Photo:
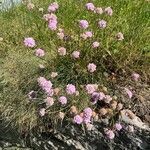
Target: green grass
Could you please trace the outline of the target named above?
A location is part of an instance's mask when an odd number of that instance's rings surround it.
[[[9,11],[0,13],[0,37],[4,38],[0,43],[0,104],[0,113],[2,117],[11,122],[11,124],[17,126],[21,129],[27,128],[31,129],[41,123],[37,111],[39,106],[35,103],[29,103],[26,95],[30,90],[38,88],[36,83],[37,77],[42,76],[49,78],[51,71],[58,71],[59,77],[54,82],[56,87],[61,85],[62,87],[68,83],[73,83],[77,85],[91,83],[97,83],[109,85],[103,75],[104,71],[110,74],[114,72],[118,75],[128,77],[134,70],[143,76],[149,78],[150,59],[149,30],[149,3],[144,0],[108,0],[110,1],[102,0],[93,0],[94,4],[101,7],[112,6],[114,13],[112,17],[105,15],[97,15],[87,11],[84,6],[88,0],[58,0],[60,7],[57,13],[60,28],[64,28],[66,35],[76,36],[68,42],[57,40],[56,35],[47,28],[47,24],[42,18],[43,14],[47,12],[47,8],[50,2],[49,0],[34,0],[35,8],[31,11],[28,10],[25,5],[18,6],[9,10]],[[94,38],[85,43],[78,39],[81,32],[78,27],[77,21],[81,19],[87,19],[90,24],[90,28],[95,34]],[[46,56],[44,59],[40,59],[34,56],[34,49],[25,48],[23,44],[24,37],[30,37],[31,35],[36,40],[38,47],[43,48],[46,52]],[[68,55],[65,59],[57,56],[56,54],[58,46],[65,46],[70,54],[75,49],[81,49],[83,58],[75,63]],[[98,68],[97,72],[92,76],[88,74],[86,67],[89,62],[93,62],[97,64]],[[108,27],[103,30],[97,28],[97,19],[103,19],[108,21]],[[93,40],[99,40],[102,47],[94,51],[91,51],[90,45]],[[125,41],[117,42],[114,38],[117,32],[122,32],[125,37]],[[49,119],[55,120],[54,119],[55,112],[60,110],[56,108],[52,108]],[[45,64],[46,69],[43,73],[38,68],[39,63]],[[84,94],[78,99],[79,104],[76,105],[80,106],[79,100],[83,99],[87,99]],[[37,11],[40,7],[44,8],[44,13]],[[86,101],[80,109],[87,105]],[[72,99],[71,104],[74,103]],[[68,111],[67,107],[65,110]]]

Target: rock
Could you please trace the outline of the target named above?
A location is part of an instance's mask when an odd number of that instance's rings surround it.
[[[121,120],[128,124],[131,124],[142,129],[144,129],[150,131],[150,128],[147,126],[149,125],[147,125],[141,121],[141,119],[134,114],[131,110],[125,109],[121,111],[121,115],[120,116]]]

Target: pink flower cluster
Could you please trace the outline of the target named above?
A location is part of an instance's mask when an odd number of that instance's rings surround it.
[[[25,38],[24,40],[24,44],[27,48],[28,47],[32,48],[36,46],[35,40],[31,37],[27,37],[29,38]]]
[[[39,85],[45,93],[49,96],[53,96],[54,92],[53,93],[52,85],[51,81],[46,80],[44,77],[39,77],[38,80],[37,80]]]
[[[71,95],[76,93],[76,88],[73,84],[69,84],[66,86],[66,90],[67,94]]]
[[[39,48],[40,49],[36,49],[35,51],[35,55],[39,57],[43,57],[45,54],[44,50],[43,50]]]
[[[56,11],[59,7],[58,3],[56,2],[54,2],[50,4],[48,8],[48,12],[52,13],[50,12],[56,12]]]
[[[67,98],[65,96],[61,96],[60,98],[59,96],[59,101],[62,105],[66,105],[67,103]]]

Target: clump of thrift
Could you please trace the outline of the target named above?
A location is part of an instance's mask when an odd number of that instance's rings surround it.
[[[114,139],[115,135],[113,131],[111,130],[106,130],[105,132],[106,136],[110,139]]]
[[[39,111],[39,115],[42,117],[45,115],[46,111],[46,109],[45,108],[41,108]]]
[[[116,123],[115,125],[115,129],[119,131],[122,129],[122,125],[120,123]]]
[[[96,9],[95,7],[95,12],[98,14],[103,14],[103,9],[101,7],[97,7]]]
[[[95,84],[87,84],[86,86],[86,90],[88,94],[91,94],[97,90],[98,86]]]
[[[138,81],[140,77],[141,76],[137,73],[133,73],[132,75],[132,79],[135,81]]]
[[[49,107],[53,105],[54,103],[54,99],[52,97],[48,97],[43,101],[45,102],[47,107]]]
[[[93,112],[91,108],[87,107],[89,108],[85,108],[83,112],[83,122],[86,124],[91,122],[92,112]]]

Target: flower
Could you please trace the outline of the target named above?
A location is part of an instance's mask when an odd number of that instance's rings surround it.
[[[77,114],[78,112],[76,106],[71,106],[70,111],[71,114]]]
[[[59,6],[57,2],[54,2],[50,4],[48,8],[48,12],[55,12],[59,7]]]
[[[32,37],[27,37],[29,38],[25,38],[24,40],[24,44],[27,48],[28,47],[32,48],[36,46],[35,41]]]
[[[103,13],[103,9],[101,7],[97,7],[95,10],[97,14],[102,14]]]
[[[54,103],[54,99],[52,97],[48,97],[43,101],[47,104],[45,105],[48,106],[48,107],[53,105]]]
[[[93,63],[89,63],[87,67],[89,72],[92,73],[96,71],[96,65]]]
[[[140,77],[141,76],[137,73],[133,73],[132,76],[133,80],[138,81],[138,80]]]
[[[58,38],[62,40],[64,37],[65,36],[63,32],[58,32],[57,34]]]
[[[39,48],[40,49],[36,49],[35,51],[35,55],[39,57],[43,57],[45,54],[44,50],[43,50]]]
[[[118,103],[117,108],[117,110],[121,110],[123,108],[123,104],[122,103]]]
[[[115,129],[119,131],[122,129],[122,125],[120,123],[116,123],[115,125]]]
[[[115,135],[113,131],[111,130],[106,130],[105,132],[106,136],[110,139],[114,139]]]
[[[62,47],[58,48],[58,52],[60,56],[65,56],[66,54],[66,49],[67,48]]]
[[[90,31],[86,31],[85,33],[87,37],[91,38],[93,35],[94,34]]]
[[[46,21],[55,21],[56,23],[57,19],[57,16],[55,14],[51,13],[52,14],[44,14],[43,17]]]
[[[119,33],[118,32],[116,36],[119,41],[122,41],[124,38],[123,34],[120,32]]]
[[[52,72],[51,75],[52,78],[54,78],[58,76],[58,73],[56,72]]]
[[[91,94],[97,90],[98,86],[95,84],[87,84],[86,86],[86,90],[88,94]]]
[[[99,92],[99,100],[102,100],[106,98],[105,94],[103,92]]]
[[[93,3],[88,3],[84,6],[88,9],[86,10],[94,11],[95,9],[95,7]]]
[[[59,96],[59,102],[63,105],[67,104],[67,98],[65,96],[61,96],[60,98]]]
[[[44,65],[40,64],[39,63],[39,68],[42,69],[46,68],[45,67]]]
[[[91,102],[94,104],[96,104],[99,99],[100,94],[98,92],[94,92],[92,93]]]
[[[100,43],[96,41],[94,43],[93,41],[92,47],[95,48],[99,47]]]
[[[78,115],[74,116],[74,117],[73,121],[77,124],[81,124],[83,122],[83,118],[79,115]]]
[[[113,12],[112,8],[111,7],[107,7],[107,9],[106,7],[104,11],[110,16],[112,16]]]
[[[28,9],[31,10],[36,6],[32,3],[28,3],[27,6]]]
[[[93,114],[93,112],[91,108],[88,107],[84,109],[83,112],[83,122],[86,124],[91,122],[92,112]]]
[[[80,52],[78,51],[73,51],[72,56],[72,57],[76,59],[80,57]]]
[[[28,98],[31,99],[35,99],[36,97],[36,95],[35,90],[34,92],[33,90],[28,93]]]
[[[45,108],[41,108],[39,111],[39,115],[42,117],[45,115],[46,111],[46,109]]]
[[[53,21],[49,21],[48,27],[50,28],[48,29],[55,30],[57,29],[57,20]]]
[[[130,99],[131,99],[133,95],[132,91],[127,88],[124,88],[125,91]]]
[[[39,77],[37,80],[39,85],[42,89],[48,96],[52,96],[54,93],[53,88],[52,90],[52,85],[51,81],[46,80],[44,77]]]
[[[110,103],[111,100],[112,102],[112,97],[109,95],[105,95],[105,101],[106,103]]]
[[[79,23],[80,28],[81,28],[85,29],[88,28],[89,25],[87,21],[85,20],[80,20]]]
[[[66,90],[67,94],[71,95],[76,93],[76,89],[74,85],[70,84],[68,84],[66,88]]]
[[[91,38],[93,35],[94,34],[90,31],[86,31],[86,32],[81,34],[81,37],[84,39]]]
[[[107,22],[104,20],[100,20],[98,23],[99,27],[101,28],[105,28],[107,26]]]

